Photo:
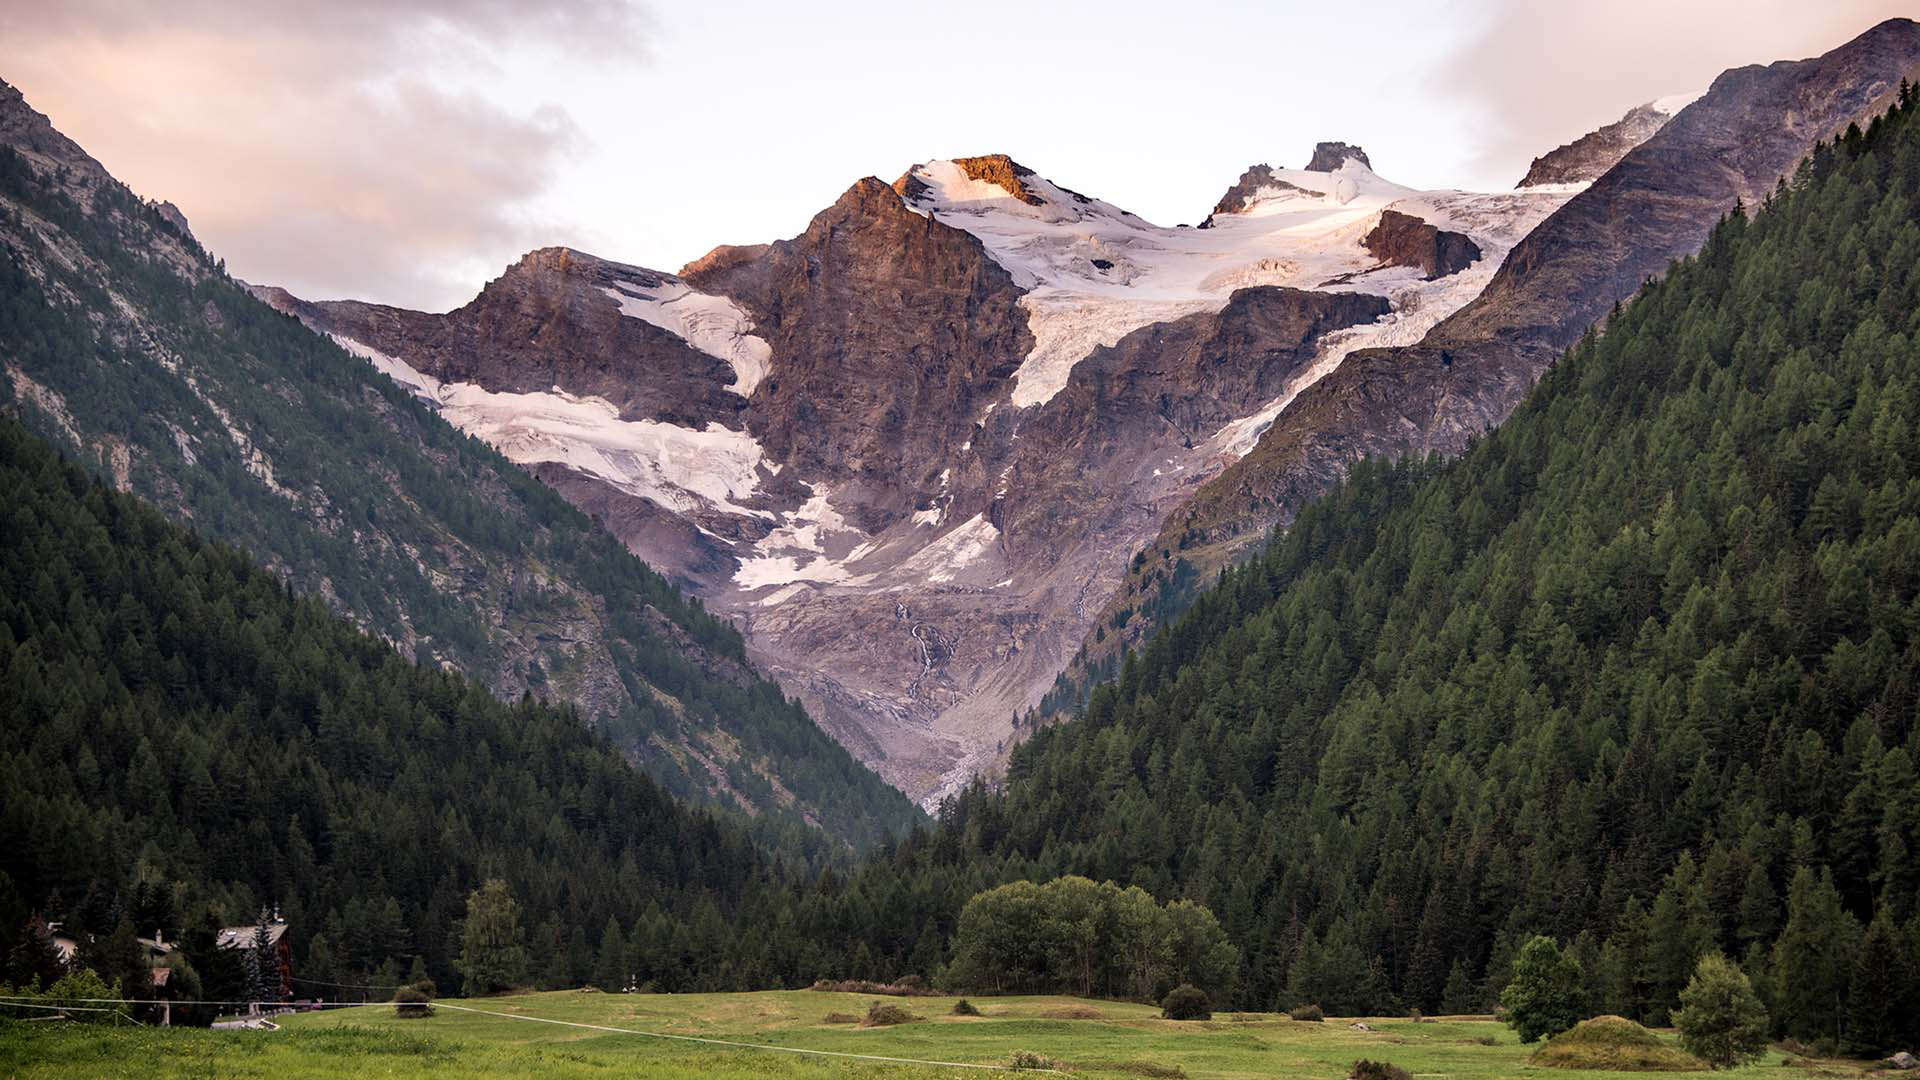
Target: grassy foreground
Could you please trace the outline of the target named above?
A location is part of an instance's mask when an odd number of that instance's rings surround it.
[[[1354,1030],[1349,1019],[1299,1023],[1274,1014],[1217,1014],[1211,1022],[1164,1022],[1152,1007],[1054,997],[981,998],[981,1017],[951,1017],[952,998],[894,998],[802,991],[693,995],[608,995],[566,991],[451,1003],[518,1015],[777,1045],[956,1062],[1005,1064],[1017,1050],[1042,1054],[1081,1075],[1212,1078],[1290,1077],[1340,1080],[1356,1058],[1384,1059],[1407,1069],[1419,1080],[1490,1080],[1517,1076],[1593,1078],[1627,1074],[1561,1072],[1528,1065],[1529,1053],[1504,1026],[1485,1019],[1368,1019],[1372,1031]],[[279,1032],[136,1029],[12,1022],[0,1023],[0,1078],[255,1077],[295,1080],[325,1077],[539,1077],[545,1080],[638,1076],[708,1080],[772,1077],[879,1078],[981,1077],[977,1070],[885,1064],[706,1046],[442,1010],[427,1019],[397,1020],[390,1005],[287,1016]],[[863,1015],[874,1000],[903,1005],[926,1021],[872,1029],[822,1022],[828,1012]],[[1856,1074],[1839,1062],[1783,1069],[1779,1052],[1728,1076],[1791,1080]]]

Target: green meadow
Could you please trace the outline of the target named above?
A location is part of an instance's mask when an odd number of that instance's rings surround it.
[[[1076,1075],[1220,1080],[1259,1077],[1341,1080],[1359,1058],[1392,1062],[1421,1080],[1491,1080],[1528,1074],[1545,1079],[1561,1071],[1530,1065],[1529,1052],[1505,1026],[1487,1018],[1367,1018],[1364,1032],[1350,1018],[1301,1023],[1276,1014],[1216,1014],[1210,1022],[1167,1022],[1150,1006],[1059,997],[976,998],[981,1017],[951,1016],[955,997],[901,998],[805,991],[672,995],[616,995],[563,991],[447,1003],[505,1014],[774,1046],[973,1064],[1008,1064],[1018,1051],[1043,1056]],[[708,1080],[755,1078],[969,1077],[995,1074],[952,1067],[897,1064],[705,1045],[440,1009],[426,1019],[398,1019],[388,1004],[283,1017],[280,1031],[221,1031],[19,1022],[0,1023],[0,1077],[56,1080],[131,1077],[187,1078],[252,1077],[298,1080],[325,1077],[540,1077],[546,1080],[635,1076]],[[1857,1063],[1793,1060],[1779,1050],[1727,1076],[1784,1080],[1858,1076]],[[829,1013],[863,1017],[873,1001],[903,1006],[925,1020],[874,1029],[824,1021]],[[1620,1074],[1581,1072],[1594,1080]]]

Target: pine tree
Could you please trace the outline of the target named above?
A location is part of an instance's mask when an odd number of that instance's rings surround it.
[[[467,912],[461,936],[461,952],[456,965],[465,978],[463,996],[483,996],[520,986],[526,978],[528,961],[517,903],[503,880],[494,877],[470,894],[467,901]]]
[[[1803,866],[1795,874],[1789,888],[1786,924],[1772,951],[1772,971],[1780,1025],[1786,1033],[1797,1038],[1826,1040],[1836,1048],[1845,1041],[1847,1026],[1846,1006],[1860,938],[1860,928],[1853,916],[1844,909],[1830,872]]]

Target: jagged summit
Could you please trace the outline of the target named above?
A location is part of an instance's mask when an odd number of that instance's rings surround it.
[[[1584,183],[1595,179],[1609,169],[1630,151],[1653,136],[1676,114],[1700,95],[1696,93],[1672,95],[1633,107],[1619,120],[1601,127],[1534,159],[1527,173],[1516,187],[1527,188],[1550,184]]]
[[[1336,141],[1325,141],[1317,144],[1311,159],[1305,167],[1305,171],[1322,172],[1337,172],[1347,160],[1356,160],[1371,171],[1371,163],[1364,150],[1359,146]]]
[[[997,204],[1006,206],[1008,198],[1028,208],[1021,213],[1059,219],[1078,219],[1089,215],[1133,217],[1129,213],[1056,184],[1002,153],[937,160],[914,165],[891,186],[906,204],[923,213],[934,208],[951,209],[962,206],[984,208]]]

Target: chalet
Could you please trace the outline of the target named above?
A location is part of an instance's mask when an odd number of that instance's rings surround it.
[[[278,1000],[290,999],[292,995],[292,945],[287,923],[275,909],[270,919],[263,916],[263,923],[222,928],[217,934],[216,943],[217,948],[245,950],[250,957],[255,947],[256,932],[264,924],[269,947],[276,960],[277,978],[270,979],[270,985]]]

